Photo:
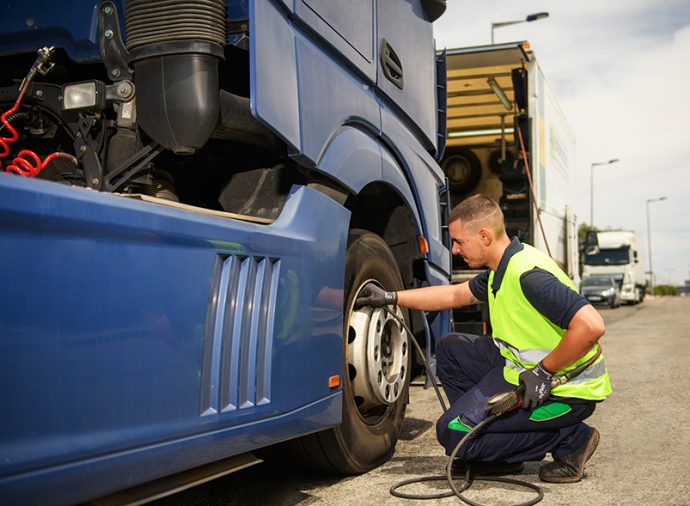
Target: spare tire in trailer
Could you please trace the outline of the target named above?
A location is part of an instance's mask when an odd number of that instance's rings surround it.
[[[387,245],[378,235],[362,230],[352,230],[349,235],[345,267],[345,298],[343,344],[343,417],[340,425],[332,429],[303,437],[293,442],[292,449],[300,451],[302,459],[312,466],[329,474],[358,474],[366,472],[386,462],[393,454],[403,422],[407,403],[410,378],[411,339],[400,323],[381,309],[368,307],[356,308],[354,302],[365,283],[374,282],[386,290],[399,290],[403,288],[402,279],[393,254]],[[396,307],[397,314],[409,324],[409,314]]]
[[[481,165],[476,155],[468,148],[447,148],[445,156],[441,163],[441,167],[447,176],[451,191],[458,193],[465,193],[471,191],[478,183],[481,177]]]

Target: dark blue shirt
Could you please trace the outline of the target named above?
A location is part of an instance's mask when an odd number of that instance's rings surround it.
[[[573,317],[578,310],[589,303],[584,297],[560,281],[552,274],[542,269],[536,267],[522,274],[520,282],[523,293],[532,306],[553,323],[563,329],[567,329]],[[503,255],[494,276],[492,287],[494,294],[499,291],[509,261],[512,256],[524,248],[517,238],[513,238]],[[469,287],[474,297],[483,302],[488,303],[488,282],[490,271],[487,269],[469,281]]]

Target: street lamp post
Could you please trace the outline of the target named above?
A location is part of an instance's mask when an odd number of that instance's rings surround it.
[[[528,15],[525,19],[517,20],[502,22],[491,22],[491,44],[494,45],[494,29],[498,28],[521,23],[534,21],[546,18],[550,15],[547,11]]]
[[[648,199],[646,201],[646,209],[648,244],[649,267],[650,285],[650,291],[653,296],[654,280],[652,258],[651,235],[650,223],[649,204],[655,202],[666,200],[667,197],[663,196],[658,198]]]
[[[593,168],[596,166],[607,165],[615,163],[619,161],[619,159],[615,158],[604,162],[597,162],[591,163],[590,170],[590,226],[594,227],[593,214],[594,203],[593,198]]]

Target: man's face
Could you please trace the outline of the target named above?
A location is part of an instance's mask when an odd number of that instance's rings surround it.
[[[461,256],[466,263],[472,268],[479,268],[485,266],[486,256],[486,249],[482,243],[480,238],[479,229],[471,226],[465,228],[460,220],[456,220],[449,224],[449,231],[452,242],[452,254]]]

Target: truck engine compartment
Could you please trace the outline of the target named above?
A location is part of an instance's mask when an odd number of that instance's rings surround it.
[[[119,194],[148,196],[157,202],[175,204],[257,218],[259,222],[272,222],[277,216],[293,184],[303,184],[307,179],[300,167],[287,156],[287,145],[254,117],[250,110],[248,24],[242,19],[226,21],[225,1],[173,2],[175,6],[159,6],[136,0],[129,0],[122,33],[116,2],[103,2],[97,11],[102,63],[74,62],[63,48],[37,48],[39,52],[7,56],[0,72],[0,167],[3,172]]]

